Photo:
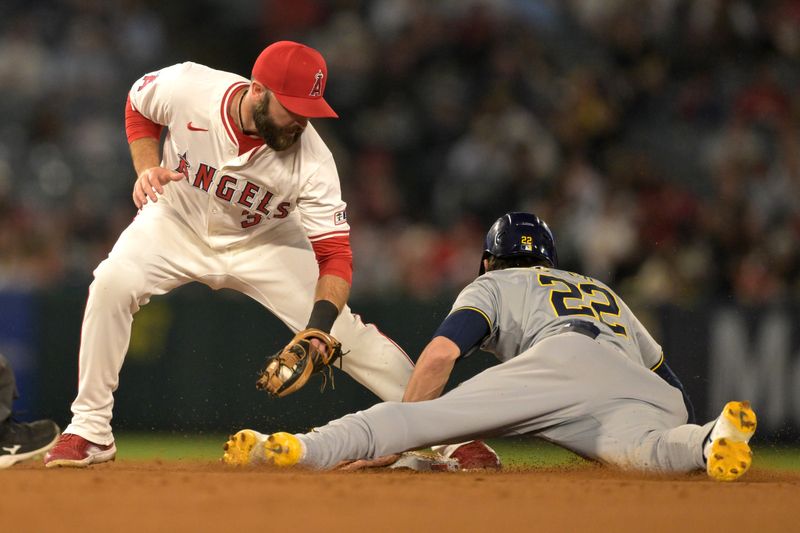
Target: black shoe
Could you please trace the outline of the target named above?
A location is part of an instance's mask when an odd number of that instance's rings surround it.
[[[60,430],[57,424],[50,420],[40,420],[29,423],[21,423],[11,419],[8,419],[0,424],[0,469],[10,467],[18,462],[26,460],[45,452],[54,446],[60,434]]]

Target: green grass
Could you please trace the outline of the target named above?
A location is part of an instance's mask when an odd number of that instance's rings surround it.
[[[504,464],[509,467],[519,467],[542,468],[584,464],[583,459],[569,451],[557,446],[543,441],[531,439],[494,439],[487,442],[500,456]]]
[[[228,435],[207,434],[193,435],[171,434],[124,434],[117,437],[118,458],[129,460],[149,460],[153,459],[174,460],[199,460],[216,461],[220,459],[222,452],[222,447]],[[497,439],[488,441],[501,457],[507,467],[554,467],[583,464],[583,460],[572,453],[554,445],[539,440],[519,439]],[[800,449],[796,448],[756,445],[754,449],[754,465],[759,468],[800,471]]]
[[[227,439],[227,435],[205,434],[196,435],[176,434],[137,434],[122,434],[115,439],[118,451],[117,458],[131,460],[145,460],[154,459],[177,460],[181,459],[218,461],[222,455],[222,447]]]
[[[787,470],[800,471],[800,449],[783,446],[782,447],[762,445],[753,447],[754,459],[754,466],[761,468],[765,468],[779,470]]]

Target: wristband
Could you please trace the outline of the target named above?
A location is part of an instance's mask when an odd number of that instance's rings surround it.
[[[306,329],[313,328],[329,333],[335,321],[339,314],[339,309],[335,304],[327,300],[317,300],[314,304],[312,312]]]

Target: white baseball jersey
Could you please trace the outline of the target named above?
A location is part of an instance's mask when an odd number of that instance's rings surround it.
[[[228,111],[231,99],[236,92],[249,84],[248,79],[187,61],[141,77],[133,86],[129,94],[132,107],[148,119],[169,128],[163,151],[163,167],[186,174],[186,180],[168,185],[160,201],[167,201],[212,247],[222,248],[239,243],[254,235],[274,230],[297,212],[310,241],[348,234],[349,230],[336,167],[331,153],[310,123],[296,144],[285,151],[275,151],[263,144],[240,153]]]
[[[182,63],[145,76],[134,84],[129,94],[130,106],[140,114],[131,118],[129,137],[135,139],[156,123],[170,128],[163,149],[163,166],[183,173],[186,179],[166,184],[158,202],[148,202],[118,239],[108,258],[97,267],[89,292],[81,335],[78,394],[72,405],[73,419],[65,433],[75,433],[94,443],[107,446],[114,441],[111,429],[113,398],[129,342],[133,315],[153,297],[195,280],[216,289],[229,288],[252,297],[296,332],[308,323],[320,270],[349,277],[348,225],[333,157],[310,123],[293,147],[276,153],[259,139],[245,136],[233,124],[228,112],[232,97],[249,84],[245,78],[191,63]],[[383,399],[400,400],[413,367],[404,352],[372,325],[365,324],[345,305],[331,331],[348,354],[342,358],[342,369]],[[338,266],[324,262],[331,257],[340,259]],[[275,351],[284,343],[275,339]],[[322,257],[319,268],[315,252]],[[143,116],[148,124],[136,123]],[[238,354],[220,354],[224,359]]]

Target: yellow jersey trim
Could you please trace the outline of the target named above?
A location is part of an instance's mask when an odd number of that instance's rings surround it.
[[[656,370],[664,363],[665,359],[665,357],[663,351],[662,351],[660,359],[656,365],[652,367],[651,366],[651,371],[655,371]]]

